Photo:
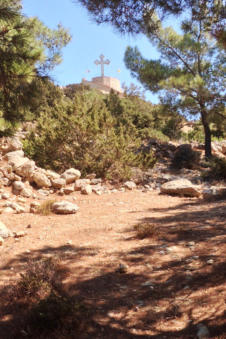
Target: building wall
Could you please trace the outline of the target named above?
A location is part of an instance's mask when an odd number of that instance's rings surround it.
[[[83,78],[82,82],[84,85],[88,85],[92,88],[98,89],[99,90],[103,93],[109,93],[111,89],[112,89],[117,92],[117,93],[122,94],[123,92],[120,86],[120,82],[117,78],[107,77],[94,77],[96,78],[92,78],[92,81],[88,81],[84,79]]]

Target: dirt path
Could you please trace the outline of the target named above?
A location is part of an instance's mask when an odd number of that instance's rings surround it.
[[[8,239],[0,250],[0,283],[2,288],[13,283],[26,268],[27,262],[32,258],[40,258],[44,256],[60,256],[62,260],[71,270],[71,274],[64,282],[66,290],[73,296],[76,292],[94,311],[91,319],[96,326],[75,338],[196,338],[197,324],[202,323],[208,326],[211,338],[226,338],[226,201],[208,203],[194,199],[165,196],[154,192],[144,193],[135,191],[98,196],[82,196],[75,193],[76,201],[80,209],[78,214],[62,216],[53,215],[43,216],[30,214],[12,215],[1,215],[0,219],[13,231],[26,231],[27,235],[17,241],[13,238]],[[148,223],[156,226],[157,232],[152,238],[137,239],[134,225]],[[9,325],[13,324],[13,319],[0,313],[0,327],[4,336]],[[120,263],[126,266],[124,273],[118,273]],[[5,339],[0,333],[0,338]]]

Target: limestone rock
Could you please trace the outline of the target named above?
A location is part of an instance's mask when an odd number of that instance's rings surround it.
[[[81,191],[82,194],[86,195],[90,195],[92,192],[92,186],[88,184],[89,185],[86,185],[82,186]]]
[[[67,195],[73,193],[74,191],[74,185],[69,186],[63,188],[63,193]]]
[[[17,150],[19,151],[15,151],[7,153],[4,157],[4,159],[9,160],[7,161],[12,161],[14,158],[19,157],[23,158],[24,157],[24,153],[23,150]]]
[[[51,183],[47,176],[43,173],[40,171],[35,171],[32,176],[31,181],[36,183],[36,185],[40,188],[47,187],[51,187]]]
[[[14,209],[10,207],[7,207],[3,209],[2,213],[10,213],[8,214],[14,213]]]
[[[66,180],[62,178],[59,177],[59,178],[52,179],[51,182],[53,187],[57,189],[60,189],[66,185]]]
[[[80,191],[81,190],[83,186],[90,184],[90,179],[77,179],[75,182],[74,186],[74,190],[76,191]]]
[[[90,180],[90,184],[93,185],[97,185],[102,183],[102,179],[100,178],[94,178]]]
[[[67,201],[61,201],[59,202],[55,202],[52,206],[52,210],[57,214],[73,214],[77,212],[79,208],[78,207],[77,205]]]
[[[11,196],[7,193],[2,193],[1,198],[5,200],[8,200],[10,197]]]
[[[57,173],[51,170],[46,170],[45,173],[47,177],[51,180],[57,179],[60,178],[60,175]]]
[[[79,170],[72,168],[71,168],[67,170],[61,175],[62,178],[66,180],[66,184],[69,184],[75,182],[75,180],[79,179],[81,176],[81,172]]]
[[[18,138],[14,137],[13,138],[7,137],[9,138],[2,138],[0,142],[0,151],[4,154],[5,154],[12,151],[21,150],[23,145],[22,144]]]
[[[12,166],[15,173],[22,177],[26,178],[30,178],[32,175],[35,169],[35,162],[25,157],[26,158],[19,157],[17,157],[15,158],[9,162]]]
[[[160,191],[161,189],[161,193],[165,193],[169,194],[185,196],[194,197],[199,197],[200,195],[200,193],[199,186],[196,186],[192,184],[189,180],[185,179],[178,179],[176,180],[170,181],[162,185]]]
[[[4,238],[8,238],[8,237],[12,236],[12,232],[0,221],[0,237]]]
[[[17,195],[21,194],[20,193],[25,187],[24,183],[20,181],[14,181],[12,185],[12,190],[13,194]]]
[[[128,181],[124,183],[124,187],[128,189],[128,190],[132,190],[136,188],[136,186],[135,182],[131,181]]]
[[[25,187],[24,188],[20,193],[21,196],[26,198],[30,198],[33,194],[33,193],[32,189]]]

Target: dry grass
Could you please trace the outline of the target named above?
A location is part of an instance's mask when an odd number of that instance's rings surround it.
[[[57,201],[55,200],[47,200],[45,201],[39,206],[37,210],[37,214],[44,215],[46,216],[51,214],[52,212],[52,208],[53,204]]]
[[[150,237],[154,238],[158,237],[159,233],[159,229],[156,225],[149,222],[142,222],[144,223],[137,224],[134,228],[134,229],[136,232],[137,237],[140,239],[142,239]]]

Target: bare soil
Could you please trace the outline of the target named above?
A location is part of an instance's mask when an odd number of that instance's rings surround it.
[[[106,338],[110,339],[139,338],[196,338],[198,324],[203,323],[209,328],[211,338],[226,339],[226,200],[208,202],[195,199],[160,195],[156,192],[145,193],[137,191],[110,194],[83,196],[76,192],[66,199],[77,198],[76,202],[80,209],[76,215],[55,215],[43,216],[31,214],[2,214],[0,220],[13,231],[27,231],[26,236],[18,239],[12,238],[6,239],[4,244],[0,249],[0,295],[2,299],[0,307],[0,339],[13,338],[14,322],[14,312],[4,308],[4,289],[14,284],[25,270],[30,259],[40,259],[44,256],[58,256],[66,266],[70,268],[71,274],[63,281],[65,290],[72,296],[77,294],[92,311],[90,326],[85,328],[83,332],[72,338]],[[159,232],[147,238],[138,240],[134,226],[144,223],[157,226]],[[118,269],[120,264],[125,265],[121,271]],[[26,336],[21,332],[21,339]]]

